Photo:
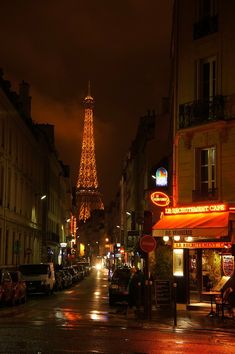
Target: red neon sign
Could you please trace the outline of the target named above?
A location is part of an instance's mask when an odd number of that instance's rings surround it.
[[[170,199],[168,195],[162,192],[158,191],[153,193],[152,193],[150,197],[152,202],[154,202],[152,203],[158,206],[162,206],[161,207],[169,205],[170,201]]]
[[[182,214],[201,213],[220,212],[229,210],[226,204],[213,204],[211,205],[199,205],[191,206],[179,207],[169,208],[165,208],[164,213],[168,215]]]

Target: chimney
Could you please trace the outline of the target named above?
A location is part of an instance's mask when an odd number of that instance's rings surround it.
[[[31,118],[31,96],[29,96],[29,91],[30,87],[28,83],[24,81],[22,81],[19,86],[19,98],[21,105],[22,112],[27,118]]]

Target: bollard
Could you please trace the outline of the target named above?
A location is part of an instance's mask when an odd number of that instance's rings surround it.
[[[153,319],[152,318],[152,282],[153,281],[149,280],[149,320]]]
[[[174,314],[174,326],[177,326],[177,310],[176,297],[177,287],[177,283],[173,283],[173,298]]]
[[[145,280],[144,289],[144,316],[147,320],[148,316],[148,280]]]

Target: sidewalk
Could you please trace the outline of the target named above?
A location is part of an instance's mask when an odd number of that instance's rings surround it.
[[[227,316],[226,312],[223,320],[220,316],[216,316],[212,317],[208,316],[210,309],[206,308],[202,310],[188,310],[185,308],[178,306],[176,314],[176,326],[175,323],[174,312],[168,308],[153,308],[152,310],[151,319],[146,319],[144,315],[143,308],[137,316],[134,312],[126,314],[128,319],[134,319],[138,322],[142,324],[143,328],[170,329],[199,330],[206,330],[226,332],[235,333],[235,320]]]

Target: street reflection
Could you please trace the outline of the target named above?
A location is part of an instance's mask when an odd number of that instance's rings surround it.
[[[70,326],[74,324],[72,323],[76,321],[83,319],[82,318],[81,314],[77,313],[73,311],[64,310],[60,309],[56,309],[55,313],[55,317],[56,319],[64,321],[68,321]]]
[[[108,321],[108,314],[107,312],[103,312],[95,310],[93,311],[91,311],[90,315],[89,315],[92,320],[97,321]]]
[[[100,297],[100,293],[101,295],[100,291],[95,291],[97,292],[94,292],[95,297]]]
[[[79,313],[75,312],[71,310],[65,309],[56,309],[55,314],[55,318],[60,321],[66,322],[62,325],[65,326],[76,326],[78,320],[79,322],[84,317]],[[92,311],[84,316],[87,317],[94,321],[108,321],[108,312],[104,312],[95,310]],[[37,325],[41,325],[46,323],[42,321],[37,321]]]
[[[35,320],[37,321],[32,321],[33,324],[37,326],[43,326],[47,323],[45,321]]]

